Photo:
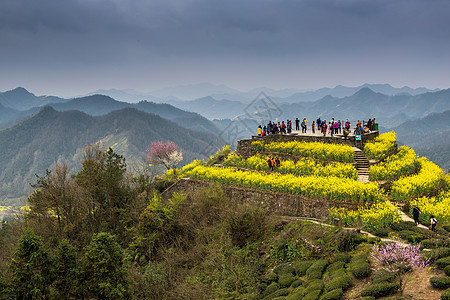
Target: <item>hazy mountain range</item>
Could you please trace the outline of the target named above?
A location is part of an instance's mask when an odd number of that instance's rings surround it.
[[[382,131],[396,130],[398,143],[405,144],[415,149],[417,153],[428,157],[445,169],[450,169],[450,144],[446,138],[450,132],[450,90],[431,91],[426,89],[394,88],[389,85],[366,85],[356,88],[339,86],[332,89],[322,89],[314,91],[301,91],[293,89],[278,91],[263,88],[244,93],[223,86],[201,85],[163,89],[152,95],[134,95],[139,102],[119,101],[110,96],[97,94],[69,99],[50,96],[37,96],[22,88],[0,93],[0,204],[6,201],[13,202],[25,194],[34,178],[34,174],[42,174],[59,160],[65,159],[75,170],[79,165],[83,149],[89,143],[101,142],[106,148],[112,145],[134,166],[145,163],[145,149],[154,140],[172,140],[184,150],[186,162],[196,158],[206,158],[226,143],[235,147],[237,140],[255,135],[257,125],[273,120],[283,120],[307,117],[309,124],[319,116],[323,119],[349,119],[354,122],[375,117]],[[115,95],[122,100],[134,92],[114,90]],[[192,100],[179,100],[200,95],[203,96]]]

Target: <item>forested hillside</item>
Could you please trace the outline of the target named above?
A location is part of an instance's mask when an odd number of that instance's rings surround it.
[[[0,298],[28,298],[38,295],[42,298],[105,299],[345,299],[377,298],[407,295],[415,299],[438,299],[449,294],[448,285],[450,222],[449,206],[450,177],[428,160],[417,157],[412,149],[406,147],[396,148],[395,134],[389,132],[366,144],[364,154],[374,163],[369,169],[370,183],[360,182],[355,175],[351,146],[317,143],[265,143],[263,139],[253,144],[253,155],[246,159],[224,147],[207,161],[196,161],[176,171],[168,171],[164,177],[154,177],[149,173],[128,173],[125,158],[111,149],[106,150],[94,145],[83,150],[80,171],[71,172],[64,163],[59,163],[50,171],[40,175],[32,193],[28,196],[29,206],[23,208],[19,218],[9,218],[0,231]],[[330,208],[328,220],[304,220],[295,216],[276,215],[274,210],[264,208],[264,201],[236,203],[238,195],[224,192],[235,187],[237,192],[243,186],[248,195],[273,194],[283,197],[287,194],[325,203],[345,199],[344,205]],[[418,224],[406,221],[393,201],[405,204],[417,202],[422,211]],[[179,177],[189,175],[192,182],[203,183],[178,193],[168,194],[166,189]],[[266,164],[266,157],[290,152],[292,158],[285,158],[273,168]],[[427,230],[431,213],[438,218],[439,224],[432,230]],[[358,203],[358,209],[348,209],[348,203]],[[61,114],[47,108],[42,114]],[[353,226],[356,230],[350,230],[334,225]],[[427,254],[421,253],[421,248],[428,248]],[[403,205],[406,215],[411,212]],[[280,201],[279,206],[290,204]],[[420,281],[410,279],[420,277]]]
[[[184,152],[186,161],[201,157],[207,157],[213,149],[222,146],[217,137],[212,134],[184,128],[159,116],[128,108],[116,111],[103,116],[93,117],[78,111],[58,112],[50,107],[45,107],[42,111],[31,118],[13,127],[0,132],[0,174],[0,180],[2,184],[0,191],[0,198],[3,203],[8,202],[13,203],[25,195],[30,188],[30,183],[35,182],[35,174],[43,174],[47,168],[51,168],[58,161],[65,160],[71,169],[78,170],[83,149],[89,144],[100,142],[105,147],[112,147],[127,157],[130,167],[142,167],[145,163],[145,151],[152,141],[159,140],[170,140],[176,142]]]

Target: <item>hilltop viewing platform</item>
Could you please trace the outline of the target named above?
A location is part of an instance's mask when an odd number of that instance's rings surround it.
[[[262,140],[268,143],[273,142],[299,141],[310,142],[319,142],[335,144],[343,144],[358,148],[362,150],[365,143],[374,139],[379,135],[379,131],[368,132],[358,136],[350,132],[346,138],[343,134],[335,134],[332,136],[328,134],[325,137],[322,132],[317,131],[314,133],[309,128],[306,133],[302,133],[301,130],[292,130],[292,133],[284,134],[279,133],[262,136],[254,136],[250,139],[246,139],[238,141],[237,148],[237,152],[240,153],[243,157],[247,157],[251,156],[251,142],[258,140]]]

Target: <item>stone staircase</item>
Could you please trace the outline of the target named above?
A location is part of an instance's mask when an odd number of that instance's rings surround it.
[[[356,163],[356,168],[358,172],[358,180],[362,182],[369,182],[369,174],[368,170],[370,165],[368,160],[364,154],[359,148],[353,147],[352,148],[354,151],[354,155]]]

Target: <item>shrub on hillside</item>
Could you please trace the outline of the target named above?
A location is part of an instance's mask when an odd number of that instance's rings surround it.
[[[383,269],[379,269],[381,270],[376,271],[370,278],[373,284],[383,282],[393,282],[395,278],[395,273],[390,272]]]
[[[316,261],[307,269],[306,274],[310,279],[316,278],[320,279],[322,276],[324,271],[328,264],[328,261],[324,259],[320,259]]]
[[[415,222],[410,221],[402,221],[400,222],[391,224],[390,228],[391,227],[394,231],[413,230],[418,226],[414,223]]]
[[[446,290],[441,294],[441,300],[450,300],[450,288]]]
[[[318,290],[323,291],[324,287],[324,284],[322,280],[318,279],[313,279],[306,283],[305,288],[306,288],[305,293],[306,294],[310,293],[311,291]]]
[[[326,270],[331,274],[336,271],[341,269],[345,267],[345,263],[341,261],[337,261],[339,262],[335,262],[329,265]]]
[[[301,286],[297,288],[296,288],[292,291],[290,295],[288,295],[286,299],[289,300],[295,300],[302,299],[304,297],[305,293],[305,287]]]
[[[264,297],[269,295],[273,293],[279,289],[278,284],[276,282],[272,282],[271,284],[267,286],[267,287],[262,294],[263,296]]]
[[[296,279],[292,282],[291,287],[291,288],[295,288],[294,289],[304,284],[304,281],[301,279]]]
[[[270,283],[278,281],[278,275],[276,273],[272,272],[266,275],[262,276],[261,281],[265,283],[270,284]]]
[[[326,293],[322,296],[321,300],[338,300],[342,299],[343,295],[343,290],[339,288],[330,291]]]
[[[342,252],[346,252],[351,251],[358,245],[364,242],[365,240],[364,235],[353,230],[344,230],[340,232],[334,237],[334,241],[338,250]]]
[[[450,265],[450,256],[442,258],[441,258],[435,261],[437,262],[435,262],[436,266],[440,269],[444,269],[447,265]]]
[[[289,295],[290,291],[288,289],[284,288],[280,289],[279,289],[265,297],[263,298],[266,299],[275,299],[279,297],[283,297]]]
[[[431,262],[433,262],[441,258],[449,257],[450,255],[450,248],[444,247],[440,247],[442,248],[435,249],[425,254],[426,257],[430,259]]]
[[[295,277],[291,274],[293,273],[283,273],[285,274],[280,274],[278,279],[278,283],[281,288],[285,288],[290,287],[292,283],[295,279]]]
[[[447,265],[444,269],[444,273],[448,276],[450,276],[450,265]]]
[[[368,296],[372,296],[377,298],[393,294],[394,293],[398,290],[399,286],[398,284],[394,283],[385,282],[381,282],[381,283],[374,284],[367,287],[361,292],[361,296],[363,297]]]
[[[438,239],[425,239],[421,241],[422,247],[420,248],[425,249],[435,249],[441,247],[442,247],[447,244],[442,240]]]
[[[325,290],[329,292],[330,291],[337,289],[340,289],[344,291],[351,287],[352,285],[352,278],[348,275],[344,275],[342,276],[336,277],[331,280],[325,287]]]
[[[315,291],[311,291],[311,292],[306,294],[302,299],[303,300],[318,300],[320,296],[321,293],[323,293],[319,290],[313,290]]]
[[[406,240],[410,243],[415,244],[420,242],[425,239],[425,236],[421,234],[414,231],[408,230],[401,230],[403,231],[399,231],[398,234],[402,239]]]
[[[372,296],[367,296],[360,298],[360,300],[376,300],[376,298]]]
[[[356,263],[351,265],[350,268],[351,273],[357,278],[360,279],[368,277],[370,275],[371,271],[369,263],[365,262],[359,262],[361,263]]]
[[[445,289],[450,288],[450,277],[431,277],[430,280],[430,284],[434,287],[440,289]]]
[[[296,274],[301,277],[302,276],[306,275],[306,272],[310,266],[315,262],[313,261],[301,261],[303,262],[299,262],[295,267]]]
[[[291,275],[295,274],[295,268],[291,265],[287,263],[283,263],[279,265],[272,271],[275,273],[280,276],[280,275],[285,274],[291,274]]]
[[[349,263],[351,259],[351,256],[345,253],[340,253],[338,254],[334,257],[333,262],[336,262],[341,261],[345,263]]]
[[[388,237],[389,235],[389,230],[386,228],[379,228],[375,230],[374,234],[379,237]]]

